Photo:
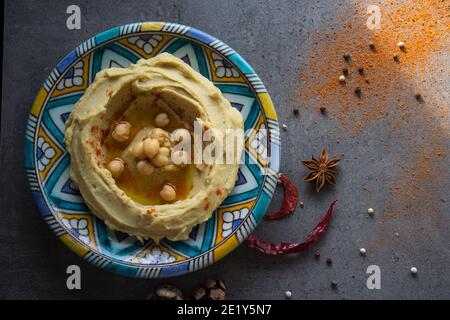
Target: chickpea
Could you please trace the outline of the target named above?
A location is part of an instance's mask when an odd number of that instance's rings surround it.
[[[111,135],[113,139],[119,142],[124,142],[129,139],[130,132],[131,128],[131,124],[130,123],[125,121],[121,121],[116,124]]]
[[[176,190],[175,186],[169,183],[165,183],[162,188],[160,192],[160,195],[162,199],[168,202],[172,201],[176,199]]]
[[[161,154],[162,153],[158,153],[155,157],[152,158],[152,163],[157,167],[162,167],[168,165],[170,161],[169,162],[169,157]]]
[[[108,163],[107,167],[108,169],[111,173],[114,178],[116,178],[118,177],[124,172],[125,168],[125,164],[123,160],[119,158],[116,158],[114,159]]]
[[[164,156],[169,157],[170,153],[170,149],[166,147],[161,147],[159,150],[159,154],[163,155]]]
[[[170,122],[170,120],[167,114],[168,113],[160,113],[158,114],[157,114],[154,120],[156,126],[159,127],[163,127],[167,126]]]
[[[181,150],[173,152],[172,151],[171,158],[172,162],[179,167],[184,167],[190,162],[190,158],[188,152]]]
[[[160,145],[158,140],[153,138],[148,138],[144,140],[143,145],[143,150],[146,156],[150,159],[154,157],[158,153],[160,149]]]
[[[133,146],[132,152],[135,157],[139,159],[143,159],[147,156],[146,155],[144,151],[144,145],[143,141],[141,141],[137,143]]]
[[[142,175],[147,176],[151,175],[154,171],[155,169],[153,165],[147,160],[141,160],[139,161],[138,161],[136,166],[138,173]]]
[[[160,145],[164,143],[164,142],[168,137],[169,136],[168,132],[160,128],[153,128],[150,133],[150,135],[152,138],[156,138],[159,141]]]

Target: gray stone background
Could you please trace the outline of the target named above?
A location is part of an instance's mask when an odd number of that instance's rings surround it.
[[[218,278],[226,281],[229,299],[284,299],[285,290],[292,290],[294,299],[391,299],[450,298],[448,181],[442,181],[442,188],[431,190],[443,199],[434,204],[437,208],[437,222],[413,230],[406,225],[416,218],[420,225],[423,218],[412,217],[400,218],[389,224],[382,213],[388,202],[383,182],[395,173],[391,163],[403,139],[414,139],[414,134],[392,137],[388,146],[379,143],[379,138],[384,137],[387,124],[382,119],[368,127],[357,137],[343,137],[338,145],[332,133],[339,130],[339,123],[311,109],[301,109],[300,117],[294,117],[291,111],[294,103],[290,98],[295,92],[298,80],[298,70],[310,49],[311,35],[318,29],[325,30],[338,24],[337,17],[355,4],[351,1],[115,1],[5,1],[3,77],[1,116],[0,235],[0,297],[12,299],[142,299],[158,284],[171,283],[188,292],[207,278]],[[334,198],[340,198],[331,226],[323,240],[312,251],[297,255],[281,257],[264,256],[241,246],[216,264],[201,271],[169,279],[143,280],[126,278],[98,269],[83,261],[58,241],[42,219],[28,190],[23,167],[23,141],[26,118],[37,91],[51,70],[63,56],[84,40],[111,27],[136,21],[172,21],[192,26],[212,34],[230,45],[251,64],[263,80],[271,95],[281,122],[288,124],[288,130],[282,133],[282,170],[294,178],[306,207],[297,209],[296,214],[282,221],[261,223],[257,228],[256,235],[275,241],[292,241],[302,239],[318,221]],[[345,154],[340,168],[337,186],[316,194],[300,178],[306,173],[299,161],[318,154],[323,146],[336,155]],[[82,12],[82,30],[66,30],[66,7],[71,4],[79,4]],[[82,290],[66,290],[66,266],[78,264],[82,271]],[[366,269],[371,263],[381,267],[381,290],[367,290],[366,285]],[[277,190],[270,209],[278,208],[281,202],[281,190]],[[412,277],[408,271],[412,265],[419,269],[418,277]],[[369,206],[375,208],[376,216],[370,219],[366,213]],[[361,257],[358,252],[361,246],[368,250],[367,258]],[[338,290],[333,290],[329,285],[332,280],[337,280]],[[368,185],[375,191],[369,195],[362,188]],[[330,268],[324,261],[328,256],[334,260]],[[322,257],[316,261],[313,253],[318,249]],[[393,238],[394,230],[399,230],[401,237]],[[412,152],[404,155],[405,161],[414,156]],[[444,169],[450,164],[445,158]],[[445,90],[448,104],[448,85]]]

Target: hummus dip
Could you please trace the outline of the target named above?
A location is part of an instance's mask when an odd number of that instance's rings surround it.
[[[141,240],[151,238],[157,242],[164,238],[175,241],[187,239],[193,227],[209,219],[213,212],[227,196],[234,186],[243,146],[238,144],[234,151],[234,163],[191,163],[196,146],[192,152],[175,149],[175,144],[185,137],[190,138],[194,131],[194,122],[201,123],[202,130],[211,129],[238,129],[243,130],[243,120],[241,115],[212,83],[179,59],[167,53],[163,53],[153,58],[139,61],[127,68],[112,68],[103,70],[97,74],[95,79],[75,106],[66,124],[65,143],[71,157],[70,176],[77,185],[88,207],[111,229],[127,233]],[[181,133],[175,137],[175,132]]]

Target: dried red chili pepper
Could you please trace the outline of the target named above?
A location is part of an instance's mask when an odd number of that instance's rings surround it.
[[[298,191],[294,183],[285,175],[280,175],[279,179],[284,189],[284,195],[282,205],[282,207],[277,211],[272,212],[265,215],[265,218],[270,220],[282,218],[294,212],[297,206],[298,200]]]
[[[263,253],[270,255],[281,255],[285,254],[301,252],[307,250],[314,244],[319,241],[327,229],[332,216],[334,207],[338,200],[334,200],[331,204],[328,210],[324,216],[321,220],[302,242],[295,243],[288,243],[284,242],[280,243],[272,243],[262,240],[258,240],[251,234],[246,240],[246,245],[250,248],[255,249]]]

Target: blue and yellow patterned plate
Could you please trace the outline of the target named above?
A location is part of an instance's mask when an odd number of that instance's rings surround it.
[[[110,29],[87,40],[67,55],[53,70],[40,89],[30,112],[25,135],[25,163],[29,185],[42,215],[50,227],[65,244],[84,259],[99,267],[124,275],[143,278],[152,278],[174,276],[194,271],[207,266],[220,259],[239,245],[256,226],[265,213],[276,185],[280,154],[279,127],[275,110],[264,85],[250,65],[230,47],[221,41],[197,29],[173,23],[145,22],[125,25]],[[245,164],[241,165],[234,189],[208,221],[194,228],[188,240],[173,242],[164,240],[158,245],[149,240],[142,244],[135,238],[106,228],[103,222],[95,217],[85,204],[76,187],[71,181],[69,175],[69,165],[70,159],[63,142],[65,123],[74,105],[80,98],[99,70],[111,67],[126,67],[142,58],[152,57],[161,52],[169,52],[180,58],[215,84],[234,107],[242,113],[245,121],[245,129],[266,129],[246,135],[245,148]]]

